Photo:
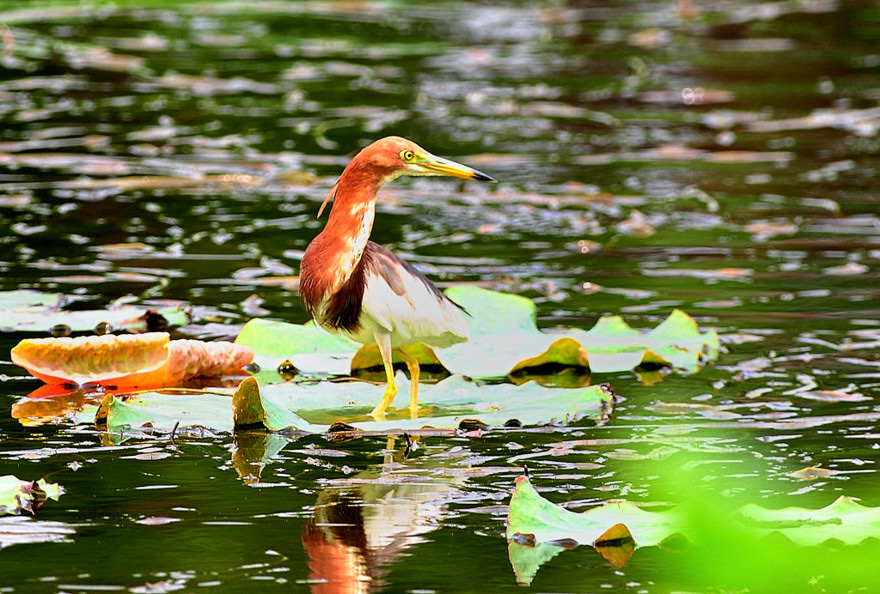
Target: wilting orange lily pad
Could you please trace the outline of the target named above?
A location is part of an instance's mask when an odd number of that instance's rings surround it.
[[[249,347],[224,341],[208,342],[187,339],[171,340],[168,333],[155,332],[136,335],[116,335],[31,339],[22,340],[11,352],[12,361],[36,377],[50,384],[65,383],[87,384],[92,383],[121,388],[137,387],[144,388],[175,386],[191,378],[242,374],[241,368],[253,361],[253,352]]]

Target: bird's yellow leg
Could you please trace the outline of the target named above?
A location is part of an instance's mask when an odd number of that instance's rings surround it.
[[[385,412],[397,394],[397,390],[392,363],[390,341],[390,337],[386,335],[382,336],[376,335],[377,341],[383,361],[384,368],[387,380],[387,385],[381,401],[369,414],[376,420],[386,420]]]
[[[420,368],[418,360],[401,349],[396,349],[396,351],[404,361],[409,369],[411,381],[410,398],[410,414],[411,418],[418,418],[418,408],[417,404],[418,396],[418,387],[420,376]]]

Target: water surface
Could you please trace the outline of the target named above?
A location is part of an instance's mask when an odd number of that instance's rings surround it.
[[[542,494],[577,511],[619,497],[659,510],[695,492],[680,470],[700,458],[700,486],[722,485],[722,497],[767,505],[822,507],[843,493],[878,506],[876,419],[880,221],[876,204],[880,81],[878,9],[870,2],[642,2],[396,4],[375,2],[0,3],[3,40],[0,77],[0,291],[24,288],[70,296],[74,308],[101,308],[125,298],[186,301],[197,315],[183,336],[231,336],[252,316],[305,322],[295,289],[271,278],[296,275],[302,251],[321,226],[316,209],[353,152],[388,133],[411,137],[432,152],[470,164],[502,181],[496,186],[432,179],[402,179],[382,190],[373,238],[409,258],[440,284],[470,282],[527,296],[538,302],[541,327],[590,326],[603,314],[622,314],[634,327],[651,328],[677,307],[720,332],[727,348],[716,364],[690,376],[675,372],[649,385],[632,372],[603,376],[623,398],[608,423],[556,431],[429,439],[404,459],[402,443],[370,438],[337,445],[320,436],[297,439],[246,435],[108,436],[65,417],[37,426],[12,418],[12,407],[40,385],[9,362],[9,350],[24,334],[0,334],[0,473],[58,481],[67,494],[39,510],[37,518],[73,528],[64,542],[12,546],[2,551],[2,585],[12,591],[83,591],[100,588],[141,591],[268,586],[306,591],[517,591],[504,537],[505,506],[525,462]],[[681,557],[660,548],[638,549],[628,564],[617,568],[587,546],[558,555],[538,572],[531,587],[541,591],[653,591],[743,588],[742,578],[705,578],[682,569]],[[791,578],[798,591],[824,587],[821,569]],[[808,482],[791,473],[818,466],[834,472]]]

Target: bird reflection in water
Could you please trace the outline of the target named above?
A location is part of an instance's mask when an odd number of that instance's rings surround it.
[[[317,503],[314,517],[307,522],[302,535],[302,542],[309,559],[311,590],[316,594],[367,593],[376,586],[381,585],[381,577],[377,574],[379,564],[368,544],[364,515],[364,501],[356,492],[330,491],[322,494]]]
[[[313,516],[303,529],[302,542],[309,559],[310,579],[314,594],[353,594],[379,590],[385,583],[383,578],[394,561],[408,548],[426,540],[426,534],[441,527],[443,519],[448,515],[447,503],[460,492],[459,487],[465,480],[465,473],[441,472],[427,472],[422,467],[427,458],[423,457],[404,461],[404,451],[393,451],[394,438],[389,438],[386,458],[379,471],[369,470],[350,478],[335,481],[318,496]]]

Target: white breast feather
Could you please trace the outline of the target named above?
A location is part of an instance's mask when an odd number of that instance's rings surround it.
[[[441,348],[467,340],[469,331],[463,312],[459,308],[445,300],[441,300],[419,279],[405,272],[401,272],[405,289],[404,295],[398,295],[382,277],[368,271],[363,299],[360,331],[351,336],[358,341],[378,328],[390,333],[392,347],[404,346],[421,342]]]

